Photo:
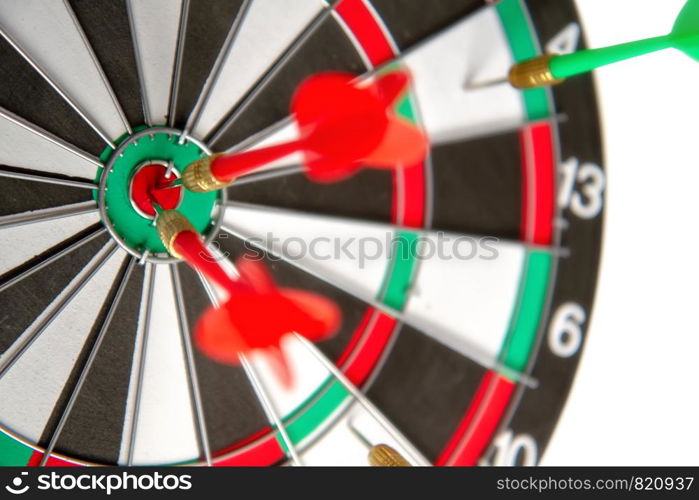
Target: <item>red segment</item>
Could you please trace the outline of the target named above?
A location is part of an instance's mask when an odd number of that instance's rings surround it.
[[[396,170],[394,175],[393,196],[393,221],[405,227],[420,228],[424,227],[425,210],[425,163],[421,161],[418,165]],[[401,198],[404,197],[411,202],[401,203]]]
[[[462,421],[454,434],[435,463],[441,466],[474,466],[482,455],[491,439],[508,405],[515,387],[514,383],[490,370],[483,379]]]
[[[337,366],[343,366],[355,352],[360,342],[367,331],[376,312],[375,308],[367,308],[361,321],[344,350],[338,358],[336,362]]]
[[[248,448],[214,463],[215,466],[246,466],[250,467],[267,466],[273,465],[283,459],[285,455],[276,438],[271,432],[271,428],[266,428],[263,432],[267,435],[260,441],[256,442]],[[244,447],[250,440],[245,441],[237,444],[235,448]],[[255,437],[260,437],[258,432]]]
[[[381,26],[374,15],[362,0],[343,0],[336,9],[337,12],[354,35],[357,40],[364,50],[370,62],[374,65],[379,65],[394,57],[395,52]]]
[[[139,168],[131,180],[130,191],[130,195],[133,202],[139,209],[143,213],[151,217],[156,216],[156,211],[153,205],[154,200],[164,210],[176,209],[179,205],[182,199],[183,193],[183,188],[179,186],[170,187],[173,178],[166,178],[165,174],[168,168],[159,164],[149,164]]]
[[[276,438],[272,434],[262,441],[247,449],[244,452],[233,455],[216,462],[215,466],[240,466],[255,467],[270,466],[278,462],[283,459],[285,455],[280,446]]]
[[[529,243],[544,245],[551,245],[553,237],[553,222],[555,211],[555,169],[556,159],[554,151],[551,126],[549,122],[529,124],[520,133],[520,139],[523,163],[522,168],[523,189],[522,224],[522,240]]]
[[[51,467],[77,467],[81,465],[73,463],[56,457],[51,456],[47,461],[46,466]],[[38,467],[44,455],[44,452],[34,451],[27,464],[27,466],[32,467]]]
[[[394,332],[397,323],[395,319],[383,313],[378,312],[373,329],[364,336],[358,343],[357,350],[347,361],[347,366],[344,367],[344,371],[349,380],[354,384],[358,386],[364,383],[370,374],[373,368],[381,357]]]
[[[380,22],[372,11],[363,0],[343,0],[336,10],[362,47],[369,61],[375,66],[382,64],[394,58],[396,54]],[[394,188],[392,216],[393,222],[409,227],[421,228],[424,224],[425,204],[424,180],[425,176],[425,165],[423,161],[407,168],[397,169],[394,174]]]

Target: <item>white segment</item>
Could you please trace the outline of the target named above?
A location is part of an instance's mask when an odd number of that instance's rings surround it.
[[[289,414],[306,401],[320,386],[328,378],[329,374],[325,368],[317,362],[311,353],[292,335],[288,335],[282,338],[282,348],[289,366],[293,379],[292,387],[286,388],[280,382],[276,372],[270,365],[270,361],[265,353],[253,352],[248,358],[262,382],[266,393],[271,400],[278,415],[283,416]]]
[[[5,118],[0,116],[0,165],[5,165],[36,170],[42,172],[94,179],[96,175],[96,165],[78,156]]]
[[[227,114],[322,9],[325,4],[324,0],[295,0],[291,2],[281,2],[277,0],[255,0],[249,10],[232,49],[223,65],[219,78],[212,90],[210,98],[193,133],[197,137],[205,137]]]
[[[152,124],[166,124],[179,30],[180,15],[182,4],[181,0],[153,0],[141,1],[129,0],[135,31],[132,35],[134,37],[136,54],[140,61],[139,67],[142,72],[141,78],[145,87],[145,104],[148,108]]]
[[[223,226],[261,242],[276,253],[286,256],[295,264],[332,280],[368,299],[374,299],[380,290],[390,257],[390,242],[394,235],[392,228],[378,224],[278,210],[268,210],[249,207],[230,206],[226,209]],[[376,259],[357,259],[363,243],[369,255],[380,254]],[[347,246],[347,252],[342,251],[341,246],[347,242],[353,242]]]
[[[0,246],[3,250],[3,255],[0,261],[0,275],[18,266],[99,221],[99,216],[96,209],[94,213],[82,214],[63,218],[59,221],[52,220],[12,227],[0,230]]]
[[[478,82],[501,78],[508,73],[513,61],[508,41],[495,9],[487,7],[470,16],[403,58],[413,75],[417,101],[423,123],[433,143],[454,141],[513,128],[524,122],[526,116],[521,93],[507,84],[474,90],[465,89],[466,82]],[[475,47],[479,50],[468,50]]]
[[[155,265],[154,298],[150,326],[147,339],[145,369],[143,379],[136,437],[134,445],[134,465],[172,463],[196,459],[199,455],[198,443],[182,342],[178,321],[173,287],[168,266]],[[129,393],[135,391],[136,378],[132,376]],[[141,353],[135,353],[134,362],[138,363]],[[124,434],[124,441],[128,442],[129,434]]]
[[[125,132],[125,127],[95,64],[62,0],[22,0],[20,1],[4,1],[0,12],[0,24],[18,43],[80,107],[102,129],[113,139],[118,137]]]
[[[321,437],[312,443],[308,449],[303,450],[303,459],[305,464],[311,466],[370,466],[368,459],[370,449],[361,438],[374,445],[384,444],[390,446],[408,460],[410,456],[422,456],[413,446],[411,450],[404,449],[379,422],[359,404],[354,401],[352,408],[331,425]],[[394,426],[393,433],[401,433]]]
[[[115,279],[126,254],[118,250],[39,337],[0,380],[0,423],[31,442],[38,441],[70,374]],[[20,338],[24,338],[46,314],[42,313]],[[77,282],[92,264],[88,265],[70,284]],[[54,300],[54,304],[66,295],[70,285]],[[9,356],[16,351],[11,347],[3,356]],[[92,262],[102,257],[102,251]]]
[[[496,358],[506,334],[516,299],[526,251],[524,245],[470,237],[459,240],[459,235],[447,233],[421,232],[422,246],[418,258],[418,273],[402,319],[452,349],[469,357],[477,354],[482,362]],[[223,227],[248,238],[255,238],[274,253],[287,256],[292,263],[368,301],[375,300],[383,282],[396,229],[389,225],[261,207],[228,206],[224,218]],[[353,256],[342,253],[335,255],[335,249],[351,241],[347,246]],[[300,240],[309,249],[315,240],[315,257],[308,251],[301,254]],[[378,241],[381,245],[380,257],[371,260]],[[366,251],[362,260],[360,250],[362,243]],[[328,243],[319,238],[330,238],[333,243]]]
[[[134,339],[134,349],[131,362],[131,367],[129,387],[125,404],[125,416],[122,429],[122,437],[120,445],[120,453],[117,463],[123,465],[129,465],[129,454],[134,423],[134,416],[136,412],[136,401],[138,393],[138,382],[141,365],[141,360],[145,326],[145,317],[148,300],[147,297],[152,274],[155,272],[155,265],[151,264],[145,264],[143,278],[138,321],[136,329],[136,335]]]
[[[463,259],[456,256],[421,260],[418,276],[414,284],[404,313],[407,322],[455,351],[470,357],[471,353],[479,353],[492,360],[496,359],[507,332],[517,295],[526,252],[524,245],[500,242],[489,246],[497,249],[497,257],[491,260],[480,258],[491,256],[491,251],[483,251],[475,258]],[[459,245],[459,255],[468,257],[471,245],[465,242]],[[425,237],[436,245],[437,237],[432,233]]]

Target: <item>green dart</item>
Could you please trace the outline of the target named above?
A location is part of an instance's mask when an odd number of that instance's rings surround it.
[[[544,55],[519,63],[512,68],[508,77],[509,83],[518,88],[532,88],[558,84],[570,77],[589,72],[600,67],[639,56],[670,48],[678,49],[699,62],[699,0],[688,0],[678,17],[670,34],[603,48],[586,50],[564,55]]]

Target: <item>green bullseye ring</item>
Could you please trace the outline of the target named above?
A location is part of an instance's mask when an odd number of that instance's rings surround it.
[[[135,209],[130,198],[130,184],[132,177],[139,166],[150,161],[159,162],[173,162],[175,169],[180,173],[192,162],[211,153],[203,144],[191,139],[180,143],[180,131],[163,127],[143,129],[122,137],[116,150],[107,149],[101,157],[105,166],[98,175],[100,186],[98,202],[103,221],[114,238],[133,255],[140,257],[147,253],[148,261],[172,261],[159,238],[152,219],[146,218]],[[184,190],[181,203],[177,209],[188,218],[197,231],[207,236],[213,236],[217,228],[219,199],[223,196],[220,192],[198,193]]]

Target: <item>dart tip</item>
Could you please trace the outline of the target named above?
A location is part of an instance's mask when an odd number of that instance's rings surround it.
[[[482,81],[476,81],[468,80],[464,85],[464,89],[471,91],[478,90],[504,84],[509,83],[508,78],[499,78],[490,80]]]
[[[186,167],[182,176],[182,185],[190,191],[198,193],[203,193],[222,189],[230,183],[218,180],[213,174],[211,170],[212,164],[221,154],[214,154],[195,161],[191,163]]]

